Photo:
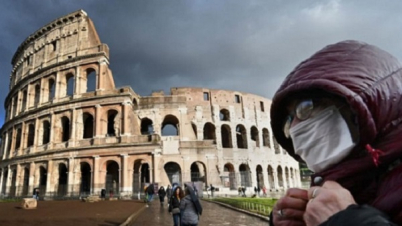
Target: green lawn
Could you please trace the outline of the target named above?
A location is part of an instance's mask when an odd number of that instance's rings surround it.
[[[220,198],[214,198],[211,200],[218,202],[224,203],[232,206],[238,208],[253,212],[267,216],[268,216],[277,200],[276,199],[266,198],[245,198],[241,197],[233,198],[224,198],[218,197]]]

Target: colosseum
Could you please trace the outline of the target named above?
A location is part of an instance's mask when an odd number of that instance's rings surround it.
[[[1,197],[18,197],[31,196],[33,188],[39,188],[41,197],[77,197],[86,194],[99,194],[103,188],[120,196],[137,195],[148,182],[164,186],[174,183],[195,182],[204,189],[211,184],[222,194],[236,194],[239,186],[246,187],[248,192],[254,192],[254,187],[266,187],[270,192],[282,191],[289,186],[301,186],[299,166],[274,140],[270,126],[270,100],[253,94],[234,91],[186,87],[170,89],[170,95],[165,95],[162,91],[154,92],[149,96],[140,96],[129,86],[116,88],[109,64],[109,47],[101,42],[93,23],[82,9],[55,20],[36,31],[22,42],[13,57],[9,91],[4,103],[6,114],[5,122],[1,129],[0,191]]]

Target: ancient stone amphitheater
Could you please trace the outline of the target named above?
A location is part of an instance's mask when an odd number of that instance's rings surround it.
[[[245,186],[249,192],[259,185],[275,192],[291,186],[300,186],[299,165],[279,147],[272,135],[270,127],[270,100],[253,94],[232,91],[203,88],[171,88],[170,96],[156,91],[149,96],[140,96],[128,86],[116,89],[109,65],[109,47],[101,42],[93,23],[84,11],[80,10],[57,19],[41,28],[24,40],[12,59],[13,68],[11,72],[9,91],[5,100],[6,118],[1,130],[0,191],[2,197],[31,196],[33,188],[39,188],[41,197],[66,197],[100,193],[102,189],[117,195],[136,195],[147,182],[165,186],[176,182],[181,183],[193,181],[204,187],[211,184],[222,193],[237,193],[238,186]]]

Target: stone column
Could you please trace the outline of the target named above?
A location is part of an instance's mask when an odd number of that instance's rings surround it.
[[[93,191],[95,194],[99,194],[101,190],[103,185],[101,187],[100,183],[100,179],[99,181],[100,175],[100,171],[101,171],[100,167],[99,162],[100,159],[98,155],[94,155],[96,156],[93,156]]]
[[[4,193],[8,196],[10,192],[11,180],[12,175],[12,171],[10,167],[10,165],[8,165],[6,169],[7,171],[7,177],[3,179],[5,179],[6,188]]]
[[[189,159],[191,159],[187,156],[182,156],[183,163],[182,164],[182,172],[183,172],[181,176],[182,183],[189,181],[191,181],[191,177],[190,172],[191,172],[190,167],[191,162],[189,162]],[[187,161],[187,165],[186,163]]]
[[[96,105],[95,106],[95,138],[99,138],[102,137],[101,130],[101,116],[102,106],[98,104]]]
[[[75,189],[75,169],[74,171],[75,165],[75,159],[72,157],[70,157],[68,163],[68,189],[67,194],[70,194],[70,196],[74,195],[77,191]]]
[[[123,120],[121,128],[123,131],[121,133],[123,136],[128,135],[130,135],[129,130],[129,116],[128,118],[129,112],[129,103],[125,102],[122,103]]]
[[[15,147],[16,139],[16,131],[14,126],[12,129],[12,137],[11,146],[10,150],[9,157],[10,158],[14,156]]]
[[[49,160],[47,164],[47,170],[46,187],[46,191],[45,196],[47,196],[51,195],[54,191],[53,174],[52,175],[53,169],[53,161],[51,160]]]
[[[19,164],[17,164],[16,168],[16,172],[17,176],[16,174],[15,194],[17,196],[21,196],[22,192],[22,187],[21,185],[23,184],[22,179],[23,181],[23,177],[21,177],[21,165]]]
[[[76,133],[77,125],[76,127],[77,117],[77,112],[75,108],[74,107],[71,111],[71,134],[70,138],[68,142],[68,147],[75,147],[76,139]]]
[[[30,150],[30,153],[35,153],[36,151],[36,149],[39,143],[43,143],[41,142],[39,142],[39,138],[41,137],[39,131],[41,131],[43,133],[43,130],[38,129],[40,128],[39,121],[40,123],[39,118],[36,118],[35,122],[34,139],[34,143]],[[41,135],[43,136],[43,134]]]
[[[279,189],[279,184],[277,170],[276,168],[273,168],[274,183],[274,189]]]
[[[4,180],[5,169],[4,168],[0,168],[0,195],[4,193],[4,191],[2,191]]]
[[[34,181],[35,177],[35,163],[33,162],[30,163],[29,176],[29,183],[28,194],[32,194],[33,189],[35,186],[35,179]]]
[[[60,92],[61,86],[60,87],[61,79],[61,74],[60,72],[56,72],[55,90],[54,101],[55,102],[57,102],[60,97],[60,94],[61,90]],[[61,44],[60,46],[62,46]]]
[[[120,173],[121,173],[120,189],[120,193],[123,194],[129,191],[128,178],[129,177],[128,170],[128,155],[126,154],[121,154],[121,165],[122,165]]]
[[[5,138],[2,143],[3,143],[4,147],[2,150],[3,150],[2,157],[2,159],[4,159],[8,157],[9,156],[5,156],[7,155],[8,146],[12,144],[9,144],[9,136],[10,136],[8,131],[6,131],[5,136]],[[1,186],[0,188],[1,190]]]

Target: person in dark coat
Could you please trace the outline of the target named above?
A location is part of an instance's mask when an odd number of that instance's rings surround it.
[[[180,203],[181,217],[181,226],[197,226],[199,221],[199,217],[202,213],[202,207],[194,190],[194,187],[187,185],[185,189],[185,195],[183,199],[182,199]]]
[[[163,206],[165,195],[166,197],[166,192],[163,186],[162,185],[158,191],[158,194],[160,201],[161,206]]]
[[[271,107],[271,125],[273,134],[280,145],[296,160],[305,162],[314,173],[311,178],[311,186],[308,190],[289,188],[285,196],[277,201],[271,214],[270,225],[402,225],[402,138],[402,64],[390,54],[374,46],[356,41],[343,41],[326,47],[298,65],[286,78],[274,96]]]
[[[149,203],[153,200],[153,196],[155,192],[154,188],[154,184],[149,184],[145,190],[145,192],[147,196],[147,203]]]
[[[174,226],[179,226],[180,224],[181,215],[180,208],[180,203],[184,196],[184,193],[181,187],[179,186],[175,186],[175,188],[171,197],[170,196],[169,205],[168,211],[172,214]]]

